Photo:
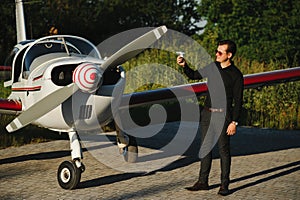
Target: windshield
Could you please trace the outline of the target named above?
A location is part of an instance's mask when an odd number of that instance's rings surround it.
[[[46,37],[37,40],[29,46],[24,55],[22,64],[23,66],[23,70],[28,71],[30,70],[30,67],[33,61],[37,58],[44,55],[54,55],[59,52],[60,57],[65,56],[81,55],[82,56],[89,56],[101,59],[100,54],[97,49],[93,44],[86,40],[82,38],[74,36],[50,36]]]

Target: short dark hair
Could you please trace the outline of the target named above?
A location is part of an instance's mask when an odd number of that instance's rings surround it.
[[[218,42],[218,45],[226,45],[228,46],[227,51],[228,52],[232,53],[232,55],[231,59],[233,58],[236,52],[237,48],[236,43],[231,40],[222,40]]]

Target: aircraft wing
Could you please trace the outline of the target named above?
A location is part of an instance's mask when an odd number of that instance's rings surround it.
[[[147,104],[166,101],[172,99],[181,98],[185,98],[192,94],[196,94],[197,96],[206,95],[208,90],[206,82],[201,82],[197,83],[176,86],[169,88],[165,88],[147,91],[128,94],[123,95],[121,103],[120,108],[121,109],[128,106],[130,107],[134,107]],[[293,68],[285,69],[246,75],[244,77],[244,89],[263,87],[264,86],[277,84],[287,82],[300,80],[300,67]],[[22,104],[19,100],[0,99],[0,113],[7,114],[20,114],[22,110]],[[176,95],[174,94],[180,94],[181,96]]]
[[[22,105],[21,101],[8,99],[0,99],[0,113],[4,114],[8,114],[17,115],[21,113],[22,109]]]
[[[193,92],[198,96],[205,95],[208,89],[206,83],[207,82],[201,82],[197,83],[177,86],[173,87],[147,91],[128,94],[123,95],[122,101],[120,107],[120,109],[127,107],[129,104],[129,107],[134,107],[148,104],[158,102],[166,101],[172,99],[179,98],[174,94],[180,94],[187,96]],[[245,75],[244,78],[244,89],[263,87],[264,86],[300,80],[300,67],[272,71],[253,74]]]
[[[251,88],[256,88],[264,86],[288,82],[300,80],[300,67],[296,67],[294,68],[285,69],[281,70],[277,70],[266,72],[259,73],[255,74],[245,75],[244,78],[244,86],[246,89]]]

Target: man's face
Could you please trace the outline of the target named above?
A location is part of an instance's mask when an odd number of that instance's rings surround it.
[[[231,53],[227,53],[228,44],[227,46],[227,44],[225,45],[219,45],[216,51],[216,61],[221,62],[219,63],[225,62],[229,60],[232,54]]]

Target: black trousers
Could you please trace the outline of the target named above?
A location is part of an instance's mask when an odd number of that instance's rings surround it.
[[[221,184],[225,186],[229,186],[230,177],[229,179],[230,173],[231,160],[230,149],[230,136],[228,136],[226,132],[228,126],[231,121],[229,117],[224,115],[226,113],[215,112],[211,112],[207,110],[203,109],[201,112],[201,140],[202,138],[201,145],[200,154],[199,154],[201,161],[200,171],[199,176],[199,181],[202,183],[208,183],[209,174],[211,169],[212,157],[212,150],[217,142],[218,144],[220,158],[221,172]]]

